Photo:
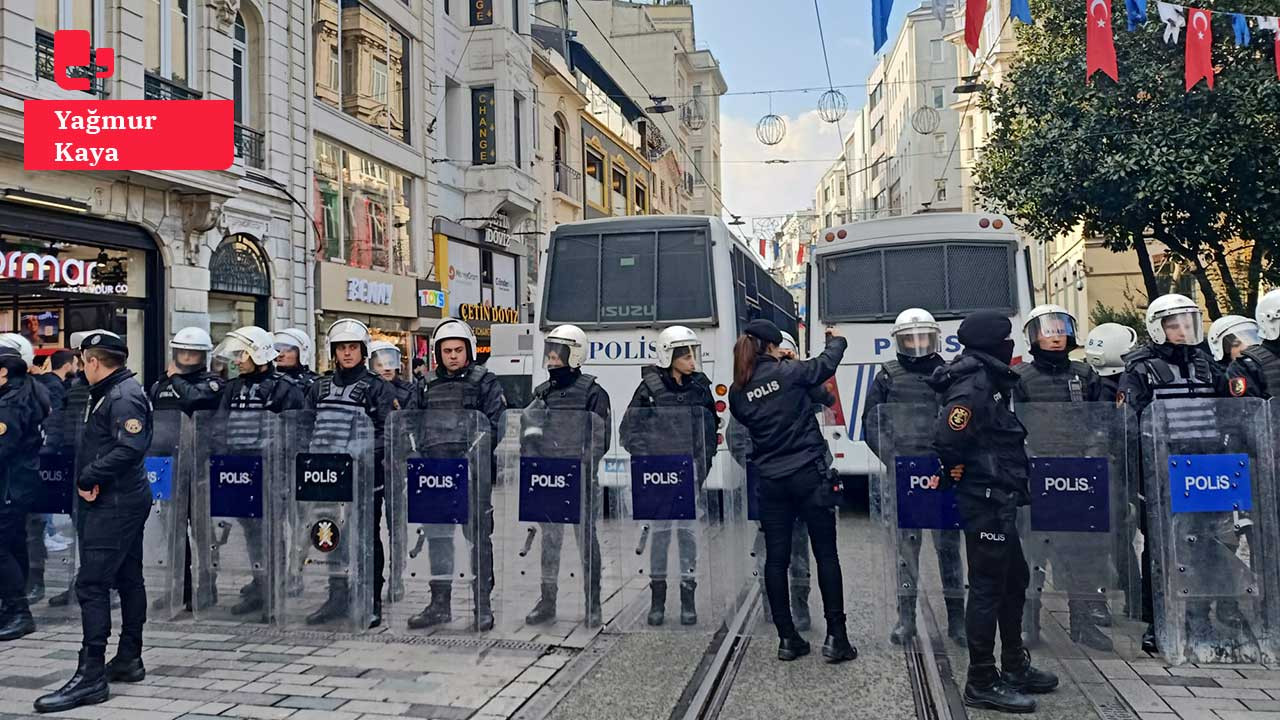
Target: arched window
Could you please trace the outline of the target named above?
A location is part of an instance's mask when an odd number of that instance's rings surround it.
[[[249,116],[251,97],[249,82],[251,65],[248,54],[248,34],[243,15],[237,11],[234,24],[232,57],[233,61],[233,94],[235,122],[242,124],[249,124]]]
[[[553,140],[555,189],[560,192],[565,193],[571,192],[568,187],[571,182],[570,174],[566,171],[570,168],[570,161],[568,157],[568,137],[567,122],[561,112],[555,112],[554,119]]]
[[[260,47],[262,26],[258,15],[248,4],[242,4],[241,9],[236,15],[232,35],[232,72],[236,154],[248,166],[262,169],[265,165],[265,135],[261,118],[265,104],[261,90],[263,84]]]
[[[243,234],[227,236],[213,253],[209,261],[210,289],[208,304],[210,320],[210,330],[216,342],[231,330],[248,325],[256,325],[270,330],[268,312],[271,292],[270,267],[267,257],[253,237]]]

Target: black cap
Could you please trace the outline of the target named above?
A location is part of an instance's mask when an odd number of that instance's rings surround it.
[[[83,338],[80,348],[82,352],[86,350],[97,348],[117,353],[127,357],[129,352],[127,345],[123,339],[113,334],[106,332],[95,332]]]
[[[778,345],[782,344],[783,338],[781,332],[777,326],[772,322],[766,319],[756,319],[749,322],[744,329],[745,334],[751,335],[767,343]]]
[[[979,350],[987,350],[1000,347],[1010,335],[1012,328],[1009,318],[999,312],[988,310],[980,310],[969,315],[962,322],[957,333],[959,341],[964,345]]]

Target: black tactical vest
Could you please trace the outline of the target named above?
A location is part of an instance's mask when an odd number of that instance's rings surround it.
[[[254,447],[262,445],[265,440],[262,436],[265,416],[268,406],[278,382],[289,382],[281,377],[272,375],[253,385],[234,379],[228,389],[227,443],[234,447]]]
[[[700,373],[689,376],[679,390],[675,390],[668,386],[661,374],[668,371],[654,366],[647,366],[642,371],[642,383],[653,407],[673,407],[696,406],[703,400],[709,381]]]
[[[1218,396],[1208,356],[1197,352],[1189,366],[1188,376],[1183,376],[1178,367],[1153,354],[1147,354],[1137,360],[1136,368],[1145,375],[1146,381],[1153,394],[1153,400],[1165,401],[1168,435],[1172,440],[1199,440],[1212,439],[1219,436],[1215,405],[1204,401]]]
[[[595,383],[595,377],[585,373],[580,373],[575,382],[568,386],[559,388],[553,387],[549,381],[541,384],[535,391],[535,397],[542,398],[548,410],[574,410],[583,411],[587,409],[587,402],[591,386]]]
[[[886,402],[897,404],[922,404],[936,406],[938,403],[935,391],[925,382],[930,375],[911,372],[897,360],[890,360],[882,365],[883,370],[888,374],[892,382]]]
[[[473,410],[484,411],[481,407],[481,382],[488,370],[480,365],[472,364],[460,376],[453,378],[441,378],[438,374],[431,377],[427,382],[423,395],[424,408],[429,409],[454,410]]]
[[[1248,347],[1241,353],[1256,363],[1262,372],[1268,396],[1274,396],[1280,395],[1280,356],[1261,344]]]
[[[1014,369],[1020,377],[1022,385],[1030,402],[1084,402],[1085,379],[1092,370],[1087,364],[1076,361],[1069,361],[1067,370],[1063,372],[1048,372],[1037,362],[1019,364]]]
[[[364,399],[369,389],[370,378],[366,376],[349,385],[343,386],[334,383],[332,377],[323,377],[316,381],[320,386],[316,410],[315,425],[312,441],[312,447],[338,446],[343,448],[351,438],[353,424],[352,415],[365,414]]]

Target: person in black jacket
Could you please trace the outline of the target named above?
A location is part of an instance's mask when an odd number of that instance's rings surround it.
[[[942,487],[955,485],[958,510],[964,520],[969,587],[966,627],[970,661],[964,696],[965,705],[1007,712],[1033,712],[1037,703],[1026,694],[1050,692],[1057,687],[1058,678],[1035,668],[1021,638],[1023,606],[1030,577],[1017,529],[1017,508],[1029,504],[1029,464],[1024,445],[1026,431],[1012,410],[1011,397],[1019,377],[1010,367],[1014,346],[1009,319],[996,311],[977,311],[963,320],[957,334],[965,349],[957,359],[935,371],[928,384],[939,394],[941,411],[935,424],[934,448],[942,464]],[[1001,642],[1001,671],[997,671],[994,652],[997,627]]]
[[[72,678],[61,688],[34,701],[37,712],[53,712],[105,701],[109,697],[108,682],[138,682],[146,676],[142,661],[142,630],[147,608],[142,568],[144,526],[151,509],[151,492],[143,463],[152,438],[152,411],[147,395],[125,364],[129,348],[116,334],[99,330],[83,340],[84,371],[91,386],[89,411],[78,450],[76,486],[79,497],[76,520],[80,559],[76,591],[82,614],[83,640],[78,667]],[[109,663],[103,662],[111,627],[110,588],[116,588],[121,602],[121,630],[117,656]]]
[[[751,459],[758,469],[760,514],[766,540],[766,588],[779,641],[778,659],[791,661],[809,652],[809,645],[796,631],[790,609],[787,582],[793,524],[797,516],[805,519],[817,566],[827,628],[822,654],[830,663],[854,659],[858,653],[848,640],[844,614],[842,577],[836,545],[835,508],[840,490],[829,473],[829,452],[814,415],[811,390],[833,376],[848,344],[829,329],[826,348],[818,357],[803,362],[781,361],[782,332],[769,320],[757,319],[748,323],[734,348],[734,380],[729,397],[732,416],[748,430],[752,445]]]
[[[279,354],[276,361],[277,369],[294,380],[305,393],[320,376],[309,367],[312,356],[312,341],[304,331],[296,328],[288,328],[274,333],[275,347]]]
[[[1256,397],[1266,399],[1280,393],[1280,290],[1271,290],[1258,300],[1256,308],[1256,343],[1244,348],[1234,357],[1228,359],[1229,390],[1233,397]]]
[[[171,343],[172,358],[164,377],[152,386],[150,397],[154,410],[178,409],[189,416],[199,410],[213,410],[219,406],[219,395],[223,386],[223,381],[209,371],[209,357],[213,347],[208,332],[196,327],[186,327],[176,332]],[[169,439],[158,436],[157,441],[161,447],[169,447]],[[177,447],[175,435],[172,447]]]
[[[43,424],[44,442],[39,452],[42,463],[47,458],[52,463],[54,458],[64,457],[74,449],[69,448],[67,405],[69,375],[75,372],[76,361],[74,353],[69,350],[57,350],[49,356],[46,372],[31,375],[33,379],[42,385],[49,397],[51,412]],[[29,570],[27,588],[28,602],[38,602],[45,594],[44,571],[49,552],[45,544],[46,533],[51,532],[50,516],[42,514],[31,514],[27,520],[27,541]]]
[[[27,512],[38,491],[39,477],[38,453],[42,444],[41,424],[50,413],[50,400],[43,387],[29,377],[27,362],[17,351],[9,347],[0,347],[0,602],[0,641],[14,640],[30,634],[36,630],[26,594],[29,576],[28,545],[25,533]],[[43,521],[39,531],[43,537]]]
[[[76,356],[75,370],[70,374],[67,386],[66,423],[64,428],[66,436],[65,446],[73,457],[83,429],[83,422],[90,396],[90,386],[83,369],[83,360],[80,348],[84,339],[100,330],[96,330],[78,331],[71,333],[70,344]],[[48,603],[52,607],[65,607],[71,602],[75,591],[74,576],[66,589],[50,597]]]
[[[382,341],[373,341],[370,346],[369,369],[391,385],[394,391],[394,410],[411,410],[417,408],[420,390],[416,384],[403,378],[401,370],[403,366],[401,350],[390,342]]]
[[[621,423],[620,438],[625,449],[633,456],[696,453],[696,479],[700,492],[716,453],[717,416],[709,377],[697,370],[702,348],[697,335],[687,327],[674,326],[661,331],[656,342],[657,364],[641,369],[641,379]],[[657,626],[664,624],[667,587],[668,556],[673,527],[677,536],[680,571],[681,625],[697,624],[695,600],[696,587],[697,542],[694,521],[656,521],[650,539],[650,572],[651,606],[647,619],[648,625]],[[706,513],[706,507],[698,507],[700,513]],[[688,414],[682,414],[676,409],[684,409]]]

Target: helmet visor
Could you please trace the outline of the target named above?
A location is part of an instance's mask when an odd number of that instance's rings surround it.
[[[1199,345],[1203,340],[1203,326],[1199,309],[1181,312],[1164,317],[1160,321],[1167,343],[1177,345]]]
[[[370,366],[376,373],[385,370],[400,370],[402,365],[402,352],[397,348],[385,348],[374,351],[371,355]]]
[[[564,343],[553,340],[549,340],[545,343],[544,364],[545,369],[551,369],[561,367],[567,367],[569,362],[571,347]]]
[[[1049,313],[1035,318],[1029,322],[1026,329],[1028,344],[1036,346],[1043,341],[1061,339],[1074,340],[1076,334],[1075,321],[1071,316],[1064,313]]]
[[[1223,358],[1231,360],[1240,352],[1249,347],[1260,343],[1258,329],[1253,325],[1238,328],[1222,337]]]
[[[198,350],[179,348],[172,348],[171,357],[174,365],[183,373],[189,373],[208,368],[208,352],[204,350]]]
[[[673,367],[687,374],[700,370],[699,364],[701,353],[700,348],[700,344],[694,343],[679,345],[672,347],[671,363]]]
[[[938,331],[922,328],[900,330],[894,336],[897,352],[905,357],[918,358],[936,354],[941,351],[940,335]]]

